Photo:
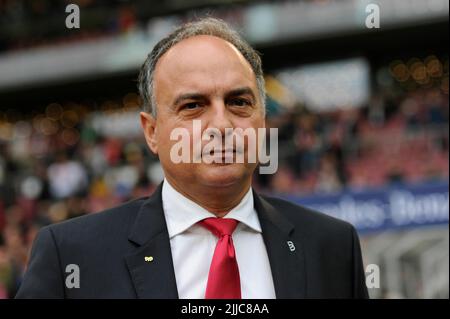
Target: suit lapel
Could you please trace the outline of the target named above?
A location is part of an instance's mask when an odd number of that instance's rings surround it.
[[[151,196],[141,206],[129,235],[129,240],[139,247],[133,254],[124,257],[137,294],[138,298],[162,298],[177,299],[178,295],[169,238],[162,205],[162,182]],[[306,276],[304,252],[301,243],[293,238],[294,226],[268,202],[254,192],[254,204],[261,224],[263,238],[268,254],[277,298],[304,298],[306,294]],[[292,251],[292,244],[296,248]],[[150,262],[149,256],[153,258]]]
[[[125,257],[125,259],[129,272],[137,293],[138,298],[165,298],[169,299],[178,298],[176,282],[169,238],[162,205],[162,182],[151,196],[144,202],[138,213],[134,224],[129,235],[129,240],[138,246],[138,250],[131,255]]]
[[[261,225],[263,238],[267,249],[270,264],[277,298],[287,299],[288,298],[304,298],[306,294],[306,277],[304,252],[301,243],[293,238],[294,226],[279,212],[268,202],[254,192],[254,200],[255,208],[258,214]]]

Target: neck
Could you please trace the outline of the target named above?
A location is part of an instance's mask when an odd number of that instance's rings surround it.
[[[223,217],[230,211],[240,203],[243,198],[247,193],[251,186],[251,180],[243,183],[241,182],[230,185],[225,187],[221,186],[217,187],[213,187],[209,185],[190,184],[190,186],[184,187],[166,175],[166,179],[175,190],[187,198],[193,201],[205,209],[218,217]]]

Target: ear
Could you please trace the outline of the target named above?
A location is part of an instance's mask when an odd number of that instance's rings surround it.
[[[156,120],[150,113],[144,112],[140,112],[140,118],[141,124],[147,144],[152,152],[156,155],[158,154],[157,133],[156,124]]]

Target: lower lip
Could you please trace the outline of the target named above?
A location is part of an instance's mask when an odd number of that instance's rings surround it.
[[[225,157],[234,156],[235,153],[233,152],[220,152],[222,153],[212,154],[212,156],[217,157]]]
[[[231,152],[233,151],[229,152],[219,152],[211,154],[207,154],[210,158],[217,159],[226,159],[230,158],[233,159],[235,155],[235,152]]]

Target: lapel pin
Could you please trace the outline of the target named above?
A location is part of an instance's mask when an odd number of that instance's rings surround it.
[[[287,241],[288,246],[291,252],[295,251],[296,248],[295,247],[294,243],[291,241]]]
[[[152,262],[154,258],[151,256],[145,256],[144,258],[145,262]]]

